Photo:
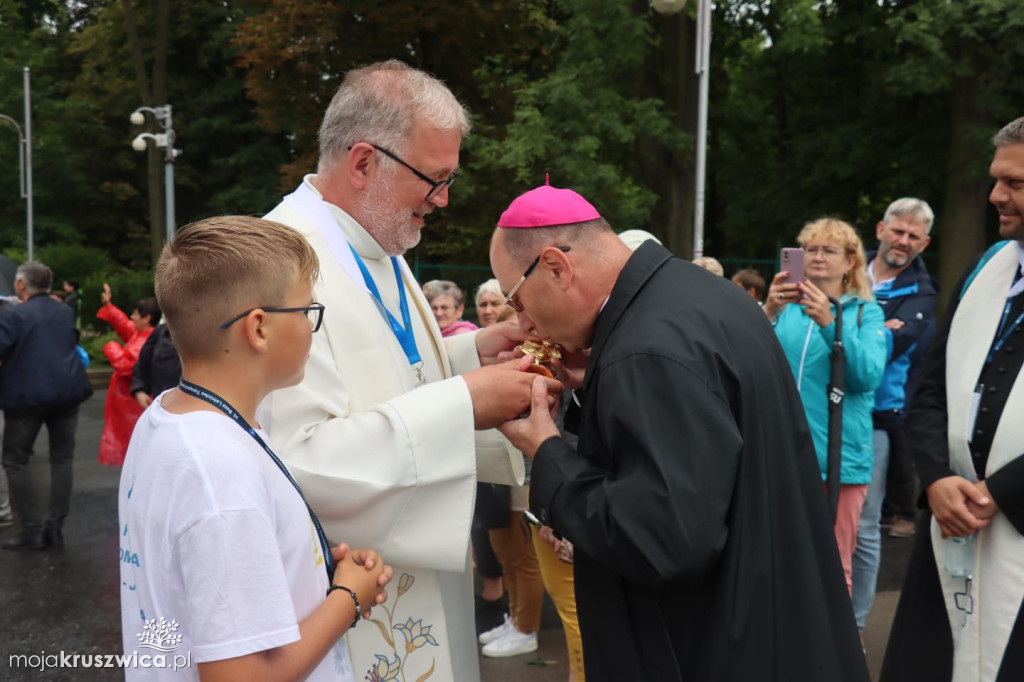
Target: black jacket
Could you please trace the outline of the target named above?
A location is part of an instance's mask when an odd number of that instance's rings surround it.
[[[179,357],[166,324],[161,324],[150,334],[142,348],[133,371],[133,379],[131,387],[131,394],[142,391],[153,397],[178,384],[181,374],[181,366]]]
[[[92,394],[92,388],[76,351],[77,337],[74,315],[67,306],[50,298],[48,294],[37,294],[20,304],[7,308],[0,317],[0,409],[16,410],[53,407],[80,403]]]
[[[887,331],[891,336],[892,347],[881,385],[876,393],[876,402],[873,414],[875,428],[888,430],[901,427],[905,421],[906,407],[923,359],[936,331],[935,312],[939,288],[920,257],[916,257],[907,268],[898,275],[889,288],[876,292],[876,300],[883,310],[886,320],[898,319],[904,323],[900,329]],[[869,267],[878,252],[869,252],[868,257]]]
[[[787,361],[763,312],[742,290],[648,242],[638,249],[625,266],[597,323],[582,396],[578,453],[561,438],[550,438],[539,448],[532,473],[531,506],[540,517],[575,545],[575,587],[588,681],[835,681],[868,680],[806,418]]]

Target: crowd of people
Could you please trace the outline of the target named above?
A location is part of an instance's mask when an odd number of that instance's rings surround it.
[[[800,256],[767,280],[758,270],[739,270],[729,281],[716,258],[682,261],[642,230],[617,233],[591,200],[547,182],[515,198],[496,220],[489,251],[492,278],[475,290],[473,323],[464,290],[449,280],[418,283],[402,255],[418,243],[426,215],[447,205],[471,119],[447,86],[424,72],[392,60],[349,71],[323,116],[318,168],[263,219],[231,215],[184,227],[165,247],[155,272],[155,298],[140,299],[127,317],[104,286],[99,314],[122,338],[102,349],[113,368],[99,461],[122,466],[118,503],[122,629],[127,652],[149,619],[174,618],[195,679],[479,680],[478,654],[503,658],[537,651],[542,595],[551,594],[565,630],[570,680],[868,680],[862,637],[877,585],[883,520],[916,543],[882,669],[882,680],[1024,680],[1024,455],[1024,426],[1011,418],[1021,400],[1024,243],[1024,117],[995,135],[992,194],[1004,239],[974,260],[952,292],[944,323],[936,324],[938,289],[922,258],[936,216],[925,200],[907,196],[892,202],[876,226],[877,250],[868,251],[853,225],[831,216],[814,219],[793,234]],[[15,275],[18,303],[0,311],[0,403],[5,415],[2,464],[22,530],[3,549],[62,547],[79,406],[92,392],[76,347],[77,286],[53,298],[49,268],[26,262]],[[42,424],[50,434],[51,510],[41,512],[26,465]],[[0,488],[0,523],[12,520],[5,487]],[[474,603],[473,567],[484,588]],[[126,671],[162,679],[170,671]]]

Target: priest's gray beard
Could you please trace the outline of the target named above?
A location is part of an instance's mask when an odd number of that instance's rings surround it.
[[[398,206],[394,202],[390,191],[397,168],[396,164],[391,163],[384,166],[379,166],[377,175],[359,200],[360,217],[365,227],[384,250],[390,255],[401,255],[418,244],[421,238],[421,231],[413,222],[414,210]],[[429,204],[423,210],[423,215],[429,212]]]

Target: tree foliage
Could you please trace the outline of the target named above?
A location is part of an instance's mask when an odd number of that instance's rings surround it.
[[[994,229],[994,221],[986,219],[987,167],[993,153],[988,140],[1000,125],[1024,114],[1024,96],[1011,68],[1024,57],[1017,35],[1024,18],[1024,6],[1012,0],[884,0],[834,0],[824,3],[807,0],[764,0],[725,3],[716,14],[710,157],[713,180],[712,221],[714,251],[751,256],[772,252],[774,243],[792,241],[803,222],[825,214],[839,215],[859,227],[868,247],[873,246],[873,227],[890,201],[901,196],[920,196],[931,203],[938,217],[933,250],[942,253],[941,280],[949,287],[968,258],[983,247],[986,223]]]
[[[415,255],[425,261],[485,265],[488,235],[501,211],[515,195],[550,178],[553,185],[574,187],[592,199],[617,228],[647,227],[686,256],[693,191],[692,135],[696,108],[692,13],[662,18],[643,0],[468,0],[456,4],[415,0],[224,0],[212,4],[166,1],[166,99],[174,105],[178,145],[185,153],[176,163],[178,223],[224,213],[261,214],[316,166],[316,131],[326,106],[348,68],[382,59],[398,58],[442,77],[472,112],[475,131],[462,148],[463,175],[453,188],[451,206],[430,216],[426,236]],[[994,233],[995,222],[986,211],[988,139],[1000,125],[1024,113],[1024,86],[1014,76],[1024,50],[1017,37],[1024,22],[1024,4],[1013,0],[725,0],[714,5],[705,251],[718,256],[771,258],[779,244],[791,242],[804,222],[827,213],[853,221],[872,246],[873,226],[890,200],[907,194],[927,198],[939,216],[932,249],[941,251],[944,281]],[[149,268],[147,164],[128,147],[137,130],[127,121],[143,94],[126,27],[125,7],[134,16],[140,62],[148,67],[160,52],[159,3],[130,0],[0,0],[0,112],[21,120],[21,68],[32,67],[37,242],[40,246],[75,245],[108,253],[119,267]],[[24,203],[19,197],[14,130],[0,122],[0,249],[24,249]]]

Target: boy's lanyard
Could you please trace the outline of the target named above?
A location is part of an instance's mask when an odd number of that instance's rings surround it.
[[[398,321],[383,303],[379,290],[361,257],[350,244],[350,248],[363,277],[365,283],[376,303],[379,310],[389,324],[393,333],[406,355],[409,363],[415,370],[421,383],[425,382],[421,371],[422,363],[416,344],[405,288],[401,275],[397,257],[391,257],[399,294],[402,323]]]
[[[283,464],[263,439],[229,403],[215,393],[181,378],[178,385],[181,390],[218,408],[232,419],[258,443],[294,487],[306,506],[320,543],[328,579],[328,584],[333,583],[334,573],[334,564],[326,535],[316,515],[310,507],[297,483]]]

